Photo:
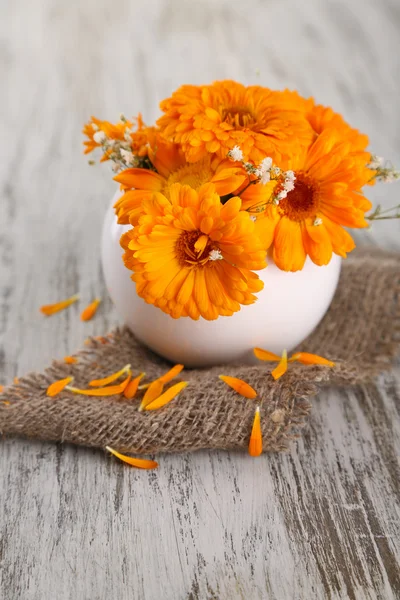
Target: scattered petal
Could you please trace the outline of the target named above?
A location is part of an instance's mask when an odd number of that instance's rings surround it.
[[[7,406],[11,405],[12,404],[8,401],[2,401],[3,404]]]
[[[188,382],[181,382],[174,385],[167,390],[160,396],[152,402],[146,405],[145,410],[156,410],[162,407],[168,403],[176,397],[188,384]]]
[[[169,382],[173,379],[184,369],[184,365],[180,364],[177,364],[166,373],[160,377],[159,376],[159,380],[163,382],[165,384]]]
[[[100,387],[105,386],[115,381],[124,374],[131,371],[130,370],[131,366],[132,365],[128,364],[123,367],[123,368],[107,377],[102,379],[94,380],[90,381],[88,385],[95,387]]]
[[[46,316],[50,316],[68,307],[79,299],[79,295],[76,294],[71,297],[67,299],[53,304],[45,305],[40,307],[40,311]]]
[[[67,390],[77,394],[80,394],[90,396],[110,396],[122,394],[129,383],[131,377],[130,373],[127,378],[119,385],[111,386],[89,389],[81,389],[70,386],[65,387]]]
[[[254,348],[253,352],[258,359],[265,361],[275,361],[279,362],[282,358],[280,356],[276,354],[260,348]]]
[[[127,386],[124,391],[124,396],[125,398],[130,400],[134,398],[138,389],[140,380],[144,377],[145,373],[141,373],[135,378],[131,380]]]
[[[257,406],[254,417],[252,429],[248,448],[248,452],[251,456],[256,457],[262,454],[262,436],[260,420],[260,408],[261,407]]]
[[[2,385],[0,385],[0,394],[3,393],[4,389],[4,386]]]
[[[53,397],[60,393],[66,386],[73,381],[73,377],[70,377],[72,376],[56,381],[49,386],[46,392],[47,397],[48,396]]]
[[[153,469],[158,467],[158,463],[154,461],[150,460],[131,457],[120,453],[108,446],[105,448],[112,454],[118,458],[122,461],[132,466],[143,469]]]
[[[308,365],[323,365],[331,367],[335,367],[335,363],[325,358],[315,354],[307,353],[303,352],[299,352],[294,354],[288,361],[291,362],[297,361],[303,364]]]
[[[139,411],[141,411],[145,408],[157,398],[161,395],[164,387],[164,384],[159,378],[151,383],[147,389],[145,394],[139,407]]]
[[[81,314],[81,320],[83,321],[87,321],[91,319],[92,319],[96,312],[101,301],[101,299],[97,298],[83,310]]]
[[[249,399],[253,399],[257,397],[257,393],[249,384],[242,380],[238,378],[228,376],[220,375],[219,378],[223,381],[230,387],[239,394]]]
[[[16,385],[20,384],[19,383],[19,379],[18,377],[14,377],[13,379],[13,383]]]
[[[271,373],[272,377],[276,380],[283,376],[286,372],[288,366],[287,353],[285,349],[282,354],[282,357],[278,365]]]
[[[65,356],[64,358],[64,362],[67,364],[76,364],[78,361],[79,360],[75,357],[71,356]]]

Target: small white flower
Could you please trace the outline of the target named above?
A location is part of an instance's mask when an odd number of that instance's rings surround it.
[[[314,220],[313,225],[315,226],[319,226],[323,224],[323,222],[322,218],[318,217]]]
[[[289,181],[294,181],[296,179],[294,171],[290,170],[289,170],[285,172],[285,179]]]
[[[127,129],[126,129],[124,134],[124,138],[126,142],[132,143],[132,138],[129,130]]]
[[[228,157],[233,161],[242,161],[243,159],[243,153],[241,149],[238,145],[235,145],[228,153]]]
[[[267,171],[262,172],[259,168],[255,172],[255,174],[260,181],[260,183],[264,185],[268,183],[270,180],[270,173]]]
[[[287,192],[285,189],[281,191],[277,194],[277,198],[280,200],[283,199],[287,197]]]
[[[122,157],[126,164],[132,164],[134,161],[134,156],[132,152],[126,150],[121,148],[120,153]]]
[[[99,144],[103,144],[106,139],[106,136],[104,132],[102,131],[97,131],[93,136],[94,141]]]
[[[215,250],[211,250],[209,254],[209,260],[213,261],[222,260],[223,260],[223,257],[221,251],[218,249],[213,249]]]
[[[256,222],[257,218],[255,215],[250,215],[250,217],[251,221]]]
[[[260,169],[264,172],[266,171],[270,171],[272,167],[273,162],[271,157],[265,157],[261,162],[259,168]]]
[[[284,185],[284,189],[288,192],[289,192],[293,190],[295,186],[293,181],[291,180],[285,180]]]
[[[112,167],[113,172],[118,173],[120,170],[120,165],[116,163],[114,163],[114,165]]]
[[[122,113],[120,113],[120,117],[119,117],[121,122],[126,122],[126,118],[124,114]]]
[[[93,130],[95,131],[99,131],[97,130],[99,129],[97,124],[93,123],[91,125]]]
[[[276,206],[278,206],[280,202],[279,198],[277,197],[276,196],[273,200],[273,204]]]
[[[382,167],[385,161],[384,157],[382,157],[375,155],[371,155],[371,161],[368,165],[368,169],[369,168],[373,170],[378,169]]]

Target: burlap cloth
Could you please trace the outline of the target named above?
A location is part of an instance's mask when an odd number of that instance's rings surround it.
[[[374,248],[355,252],[344,263],[338,289],[330,309],[319,327],[301,346],[304,351],[316,353],[337,361],[336,368],[313,367],[291,364],[288,373],[275,383],[269,373],[273,365],[263,362],[256,366],[230,365],[204,370],[186,370],[182,375],[191,383],[180,396],[161,410],[138,413],[138,400],[127,401],[118,397],[94,398],[75,395],[65,391],[53,398],[46,397],[46,389],[50,383],[72,374],[77,387],[86,387],[89,380],[102,377],[121,368],[125,363],[131,363],[135,371],[145,371],[147,378],[155,378],[171,367],[167,362],[140,345],[126,328],[116,329],[102,340],[92,339],[77,355],[79,364],[69,365],[57,360],[43,373],[33,373],[19,379],[19,383],[6,389],[0,399],[0,431],[2,435],[12,435],[98,447],[108,446],[138,454],[146,453],[192,451],[203,448],[238,449],[247,447],[254,414],[255,402],[240,397],[217,378],[221,373],[243,378],[259,391],[264,451],[286,450],[289,440],[297,436],[309,413],[311,406],[308,400],[322,386],[358,385],[373,379],[379,372],[389,368],[396,353],[400,339],[400,255],[385,253]]]

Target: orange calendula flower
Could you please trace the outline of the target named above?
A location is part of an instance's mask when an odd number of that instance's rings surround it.
[[[141,403],[139,407],[139,411],[142,411],[144,409],[157,398],[161,395],[164,387],[164,383],[159,379],[157,379],[150,384],[146,391]]]
[[[277,205],[268,205],[263,215],[257,219],[257,233],[265,248],[272,248],[274,261],[280,269],[287,271],[297,271],[303,268],[307,255],[316,265],[325,265],[329,263],[333,252],[343,257],[355,247],[354,241],[344,227],[361,228],[369,226],[364,215],[372,206],[362,193],[361,188],[371,181],[371,170],[366,167],[370,160],[370,154],[360,147],[359,138],[353,145],[352,136],[342,138],[341,132],[327,127],[307,149],[294,153],[287,166],[294,171],[294,187],[288,191],[282,187],[281,191],[274,190],[280,198]]]
[[[253,271],[266,267],[265,254],[259,240],[254,234],[254,223],[246,212],[241,211],[241,200],[235,196],[223,204],[213,184],[205,184],[197,191],[190,187],[175,183],[170,189],[169,199],[160,193],[155,193],[152,199],[144,200],[143,213],[138,226],[124,234],[121,239],[121,244],[125,251],[124,258],[125,265],[134,272],[132,278],[136,283],[137,292],[145,301],[158,307],[175,318],[187,315],[196,320],[201,317],[208,320],[216,319],[220,315],[228,316],[239,310],[241,305],[252,304],[256,299],[254,293],[263,289],[263,283]]]
[[[79,360],[75,357],[71,356],[65,356],[64,359],[63,359],[66,364],[76,364],[78,361]]]
[[[150,403],[146,405],[145,410],[148,411],[156,410],[164,406],[176,397],[188,384],[188,382],[181,382],[172,386],[167,390],[160,396]]]
[[[282,359],[281,358],[280,356],[276,354],[260,348],[254,348],[253,351],[256,357],[261,360],[266,361],[278,362]]]
[[[108,446],[105,448],[112,454],[122,461],[134,467],[145,469],[153,469],[158,467],[158,463],[154,461],[146,459],[136,458],[125,455],[120,453]]]
[[[132,379],[126,387],[124,391],[124,396],[125,398],[130,400],[134,398],[137,392],[139,386],[140,380],[144,377],[145,373],[140,373],[136,378]]]
[[[66,388],[67,390],[77,394],[85,395],[90,396],[110,396],[122,394],[129,383],[131,378],[130,373],[125,380],[121,384],[113,386],[109,386],[97,388],[89,389],[81,389],[73,387],[68,385]]]
[[[231,161],[209,156],[194,164],[187,163],[181,148],[176,144],[170,143],[157,136],[154,145],[155,150],[149,148],[149,158],[157,171],[141,168],[130,168],[123,171],[114,177],[126,190],[122,197],[116,202],[115,207],[119,223],[136,225],[142,213],[142,206],[143,200],[152,198],[154,192],[159,192],[169,198],[171,186],[177,183],[190,186],[197,191],[204,183],[214,183],[216,192],[221,196],[231,194],[241,186],[248,177],[242,166],[234,166]]]
[[[90,386],[97,387],[105,386],[111,383],[112,383],[122,376],[122,375],[126,373],[130,373],[131,366],[132,365],[128,364],[123,367],[123,368],[116,372],[110,375],[105,378],[90,381],[89,384]]]
[[[87,321],[93,318],[93,317],[97,311],[99,305],[101,301],[101,299],[97,298],[91,303],[82,311],[81,316],[81,320],[83,321]]]
[[[308,365],[321,365],[325,366],[334,367],[335,363],[325,358],[315,354],[308,353],[302,352],[298,352],[300,353],[296,353],[290,357],[289,362],[293,362],[297,361],[303,364]]]
[[[67,299],[53,304],[41,306],[40,310],[45,316],[50,316],[68,307],[79,299],[79,295],[75,293],[75,295]]]
[[[224,159],[229,150],[236,145],[240,146],[245,159],[251,159],[257,163],[267,156],[273,157],[277,162],[297,151],[299,145],[308,146],[315,134],[305,116],[304,108],[305,102],[297,93],[287,91],[279,92],[258,86],[247,87],[239,83],[227,80],[201,86],[185,85],[181,87],[169,98],[161,102],[160,107],[164,114],[157,122],[162,134],[168,139],[181,145],[188,161],[193,162],[199,161],[208,154],[215,154]]]
[[[46,392],[47,397],[48,396],[53,397],[60,393],[66,386],[73,381],[73,377],[68,377],[57,381],[51,384],[48,388]]]
[[[257,397],[257,392],[247,383],[241,379],[229,376],[219,375],[219,378],[223,381],[230,387],[239,394],[249,399],[253,399]]]
[[[251,456],[256,457],[261,455],[263,446],[262,443],[262,435],[260,419],[260,408],[261,407],[257,406],[255,413],[250,439],[249,441],[248,452]]]
[[[272,377],[276,380],[283,376],[286,373],[288,366],[287,352],[285,349],[282,354],[282,356],[278,365],[271,373]]]

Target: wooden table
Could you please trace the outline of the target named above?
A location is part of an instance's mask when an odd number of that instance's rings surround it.
[[[141,110],[149,123],[158,116],[157,102],[182,83],[200,83],[223,77],[280,88],[296,88],[343,113],[352,124],[369,133],[373,150],[400,164],[399,1],[269,0],[208,0],[86,1],[39,0],[28,2],[2,0],[0,30],[0,384],[48,364],[52,357],[61,357],[78,348],[89,334],[103,334],[118,321],[105,291],[100,268],[99,243],[102,218],[115,188],[107,167],[88,167],[81,153],[81,127],[91,114],[114,120],[121,111],[130,116]],[[246,455],[222,452],[161,456],[157,472],[141,472],[128,468],[99,451],[52,444],[5,439],[0,442],[0,597],[6,600],[40,600],[321,599],[391,599],[400,598],[399,473],[399,368],[365,389],[324,392],[315,401],[309,426],[287,456],[274,455],[252,460]],[[101,309],[94,321],[82,324],[75,307],[47,321],[38,314],[39,305],[71,295],[79,289],[85,302],[97,295],[104,297]],[[400,250],[400,222],[376,223],[360,240]],[[371,189],[370,198],[388,207],[399,202],[399,185]]]

